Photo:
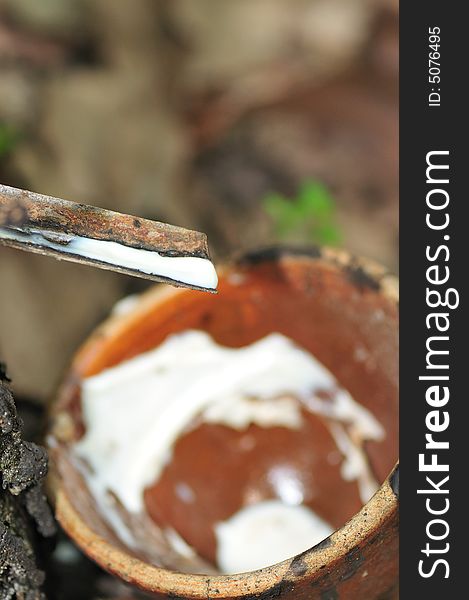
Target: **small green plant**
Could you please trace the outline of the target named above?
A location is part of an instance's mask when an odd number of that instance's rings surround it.
[[[334,200],[326,187],[319,182],[307,181],[301,187],[297,195],[293,198],[289,198],[277,193],[268,194],[264,199],[263,204],[264,209],[271,219],[273,224],[276,236],[281,239],[293,239],[312,242],[323,245],[337,245],[341,243],[342,236],[336,221],[336,209]]]
[[[19,135],[15,128],[9,125],[4,123],[0,123],[0,158],[2,158],[9,154],[14,148],[19,139]]]

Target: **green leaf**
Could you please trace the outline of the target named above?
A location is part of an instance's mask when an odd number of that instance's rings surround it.
[[[295,227],[299,220],[299,218],[296,212],[296,208],[293,203],[284,197],[278,194],[269,194],[264,200],[264,208],[273,221],[278,235],[282,236],[287,234],[291,229]]]
[[[333,200],[327,189],[321,184],[314,182],[306,182],[300,190],[298,197],[298,203],[304,216],[309,216],[318,219],[322,219],[332,215],[335,209]]]
[[[11,152],[15,146],[19,138],[19,134],[14,128],[7,124],[0,123],[0,158],[5,156]]]
[[[335,203],[333,198],[326,187],[319,182],[311,181],[305,181],[295,198],[289,199],[278,193],[270,193],[263,199],[263,208],[270,218],[277,236],[281,239],[288,237],[312,241],[316,243],[333,245],[341,243],[341,235],[338,227],[335,222]]]
[[[341,243],[342,239],[341,233],[335,224],[331,223],[321,226],[312,232],[312,241],[321,245],[331,245],[335,246]]]

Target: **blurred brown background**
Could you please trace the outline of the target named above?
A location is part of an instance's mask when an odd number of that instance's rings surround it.
[[[0,0],[0,182],[206,231],[216,260],[224,260],[234,251],[279,240],[264,201],[272,192],[294,200],[305,181],[313,180],[327,187],[335,205],[335,221],[344,247],[376,259],[396,271],[398,226],[397,87],[397,3],[393,0],[143,0]],[[137,280],[0,247],[0,360],[7,362],[16,393],[41,402],[51,395],[75,348],[120,298],[148,286]],[[316,241],[300,231],[298,241]]]

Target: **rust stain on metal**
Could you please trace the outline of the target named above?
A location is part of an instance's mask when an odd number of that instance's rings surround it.
[[[173,285],[215,292],[215,290],[174,280],[155,274],[148,274],[134,268],[82,256],[78,253],[73,254],[67,251],[67,245],[73,238],[83,238],[106,242],[113,242],[125,247],[154,252],[164,257],[190,257],[210,260],[207,238],[203,233],[163,223],[106,210],[7,186],[0,185],[0,226],[23,236],[24,240],[0,236],[0,243],[15,248],[70,261]],[[30,243],[28,237],[32,234],[39,234],[45,240],[54,241],[56,248]]]
[[[119,213],[92,206],[85,205],[6,186],[0,185],[0,214],[7,214],[5,225],[13,225],[12,215],[18,213],[17,223],[24,227],[41,229],[105,241],[113,241],[129,247],[154,251],[169,256],[194,256],[202,258],[209,258],[207,239],[205,234],[175,226]]]

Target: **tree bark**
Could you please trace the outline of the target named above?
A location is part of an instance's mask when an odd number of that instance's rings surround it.
[[[46,575],[37,567],[37,559],[35,551],[35,539],[38,533],[42,536],[49,537],[55,533],[55,523],[42,488],[42,481],[47,473],[48,461],[46,452],[41,446],[22,440],[22,427],[4,369],[0,363],[0,479],[1,483],[0,496],[0,599],[5,600],[44,600],[45,596],[41,590]]]

